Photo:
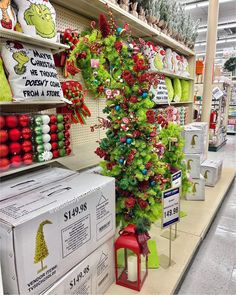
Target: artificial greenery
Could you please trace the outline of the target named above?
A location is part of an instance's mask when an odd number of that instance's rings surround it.
[[[230,58],[226,61],[224,65],[224,69],[228,70],[230,72],[234,72],[236,69],[236,57],[232,57]]]
[[[96,151],[97,155],[104,159],[101,163],[102,175],[116,177],[116,204],[117,224],[123,227],[129,223],[133,223],[148,230],[149,225],[161,217],[162,211],[161,201],[162,191],[170,187],[170,175],[168,171],[169,165],[162,158],[164,147],[159,140],[157,132],[155,113],[152,109],[154,105],[149,87],[158,80],[159,76],[148,72],[148,62],[141,50],[145,45],[134,41],[128,33],[128,26],[117,28],[111,14],[109,22],[103,14],[99,17],[99,29],[93,24],[91,30],[83,33],[76,47],[72,52],[69,61],[69,68],[79,68],[88,88],[99,97],[106,97],[106,106],[103,111],[107,116],[107,120],[103,119],[102,124],[107,128],[106,137],[102,139]],[[159,122],[159,126],[163,129],[168,128],[168,123],[162,118]]]

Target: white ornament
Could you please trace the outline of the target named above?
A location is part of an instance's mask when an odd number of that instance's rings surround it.
[[[50,129],[49,125],[43,125],[42,128],[42,133],[46,134],[49,133]]]
[[[45,125],[49,124],[50,120],[50,117],[47,115],[43,115],[41,116],[43,123],[43,125]]]
[[[44,143],[48,143],[50,141],[51,137],[49,134],[44,134],[42,135],[43,141]]]
[[[44,146],[44,150],[47,151],[51,151],[52,147],[50,143],[45,143]]]
[[[43,161],[48,161],[52,159],[53,157],[53,156],[52,152],[48,151],[44,151],[42,154]]]

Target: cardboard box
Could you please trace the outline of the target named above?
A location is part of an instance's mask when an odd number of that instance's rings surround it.
[[[207,122],[194,122],[190,124],[192,126],[196,128],[198,128],[202,130],[203,132],[204,151],[203,156],[203,160],[206,160],[207,159],[208,147],[208,138],[209,126]]]
[[[210,160],[208,159],[201,164],[201,172],[204,177],[206,182],[206,186],[211,186],[211,187],[215,186],[221,176],[223,161],[221,160]]]
[[[199,154],[204,153],[204,146],[203,133],[202,129],[197,128],[190,125],[186,125],[188,126],[185,126],[183,131],[182,134],[184,138],[185,142],[184,151],[185,154]]]
[[[186,195],[186,200],[193,201],[204,201],[205,199],[205,179],[201,174],[199,179],[191,179],[191,186],[190,193],[189,191]]]
[[[65,295],[84,294],[104,294],[105,292],[114,281],[115,279],[114,249],[114,240],[110,239],[81,262],[70,271],[43,294],[46,295],[60,295],[67,294]]]
[[[202,154],[185,154],[185,158],[187,169],[187,171],[191,177],[192,178],[200,178],[201,162],[202,164],[204,155]]]
[[[0,201],[25,193],[43,186],[57,181],[62,180],[72,175],[76,174],[76,172],[67,169],[57,168],[43,168],[45,169],[40,169],[36,171],[32,172],[1,182],[1,188]]]
[[[3,275],[4,289],[7,294],[38,294],[50,286],[91,253],[115,234],[115,182],[113,178],[92,174],[83,173],[72,176],[63,181],[54,183],[33,191],[0,202],[0,236],[2,244],[0,251],[0,257],[3,269]]]

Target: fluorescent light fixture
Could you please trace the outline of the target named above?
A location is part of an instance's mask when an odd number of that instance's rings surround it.
[[[191,4],[185,3],[185,10],[187,10],[194,9],[199,7],[202,8],[200,7],[205,7],[209,6],[209,1],[200,1],[202,2],[190,3]],[[219,0],[220,5],[222,3],[224,3],[234,1],[236,0]]]
[[[206,52],[202,52],[200,53],[196,53],[197,56],[205,56],[206,54]],[[216,51],[216,56],[218,54],[222,54],[223,52],[223,50],[218,50],[220,51]]]
[[[219,24],[217,28],[219,30],[221,30],[231,28],[235,28],[236,26],[236,21],[235,23],[227,24]],[[198,33],[205,32],[207,31],[207,27],[203,27],[198,29]]]
[[[222,44],[226,43],[235,42],[236,40],[236,38],[227,38],[229,39],[224,39],[218,40],[217,39],[216,44]],[[205,46],[206,44],[206,42],[199,42],[194,45],[196,46]]]

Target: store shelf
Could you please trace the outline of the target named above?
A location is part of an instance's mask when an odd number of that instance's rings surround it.
[[[205,201],[181,201],[181,210],[187,213],[187,216],[181,219],[180,223],[178,223],[178,230],[177,239],[172,242],[172,263],[171,267],[167,268],[164,265],[167,261],[169,242],[163,235],[164,231],[161,230],[160,222],[155,226],[153,226],[150,233],[152,239],[156,240],[157,250],[159,255],[160,267],[159,269],[149,269],[149,273],[141,292],[143,294],[175,294],[185,275],[187,270],[195,256],[198,248],[202,242],[218,211],[228,191],[234,180],[236,170],[231,168],[223,168],[222,177],[215,187],[206,187],[206,197]],[[129,289],[113,284],[105,294],[108,295],[118,294],[122,293],[124,295],[134,294],[134,292]]]
[[[60,0],[52,0],[53,3],[60,5],[73,11],[89,19],[97,19],[100,13],[104,13],[106,10],[105,4],[108,3],[110,7],[117,22],[121,25],[128,23],[133,35],[137,37],[146,38],[152,38],[152,41],[156,41],[157,43],[174,49],[178,52],[184,55],[189,56],[193,56],[195,55],[194,51],[185,46],[174,39],[166,35],[142,21],[128,12],[124,10],[117,5],[106,0],[66,0],[68,1]]]
[[[23,33],[10,30],[2,28],[0,28],[0,39],[3,39],[1,38],[8,40],[24,42],[29,44],[38,46],[50,49],[55,53],[58,52],[63,51],[68,48],[69,48],[69,46],[62,44],[54,42],[48,41],[46,39],[36,38],[38,37],[33,37],[29,35]]]
[[[17,113],[25,110],[32,109],[35,111],[39,111],[53,108],[60,107],[64,106],[66,104],[61,100],[57,101],[49,100],[42,101],[33,100],[35,101],[31,101],[13,102],[0,102],[0,111],[2,112],[6,112],[13,111]]]
[[[177,102],[163,103],[159,103],[154,106],[167,105],[182,105],[189,104],[193,104],[193,102],[192,101],[189,101],[185,102]]]
[[[209,144],[208,152],[209,151],[216,152],[220,149],[226,144],[227,140],[224,140],[222,143],[217,146]]]
[[[194,78],[190,77],[185,77],[187,76],[180,75],[173,73],[170,72],[165,70],[160,71],[156,70],[158,71],[151,71],[152,73],[156,73],[160,75],[164,75],[171,78],[177,78],[181,79],[186,80],[194,81]]]
[[[34,163],[30,165],[28,165],[22,166],[18,168],[12,169],[9,170],[4,172],[0,172],[0,178],[1,178],[14,174],[25,171],[31,169],[46,165],[56,162],[60,162],[59,161],[60,158],[58,158],[48,161],[38,163]]]

